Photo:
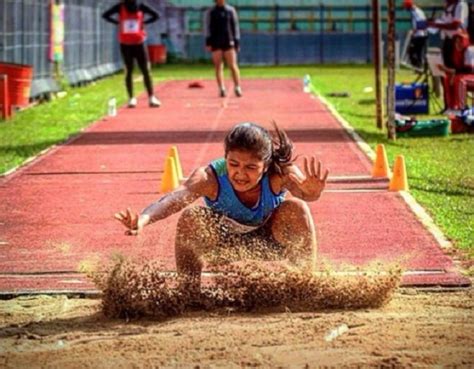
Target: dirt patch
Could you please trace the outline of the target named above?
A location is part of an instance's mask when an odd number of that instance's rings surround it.
[[[100,299],[81,299],[49,296],[23,297],[0,302],[0,366],[6,368],[146,368],[161,367],[186,368],[295,367],[299,368],[346,367],[424,368],[437,366],[463,368],[474,367],[474,308],[473,289],[450,292],[426,292],[413,289],[399,289],[384,307],[373,309],[345,310],[324,309],[311,312],[296,313],[289,310],[266,312],[237,312],[231,308],[210,312],[185,312],[178,317],[163,319],[143,319],[127,321],[105,318],[102,312]],[[349,330],[329,342],[324,339],[329,331],[346,323]]]

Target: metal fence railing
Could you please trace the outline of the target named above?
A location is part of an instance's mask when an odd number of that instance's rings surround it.
[[[64,0],[65,15],[64,13],[65,22],[64,59],[63,71],[71,84],[75,84],[92,80],[99,77],[113,72],[121,68],[121,63],[118,45],[116,38],[116,27],[107,24],[102,20],[101,15],[104,10],[117,2],[115,1],[104,1]]]
[[[34,83],[31,90],[35,92],[43,86],[47,89],[55,88],[52,82],[52,71],[48,56],[47,49],[49,42],[49,4],[45,1],[23,0],[0,0],[0,27],[1,31],[0,42],[0,61],[34,65],[34,77],[35,81],[43,81],[40,83]]]
[[[60,65],[60,69],[64,74],[66,81],[72,85],[92,80],[119,70],[122,66],[116,36],[116,27],[105,24],[100,15],[103,11],[117,2],[117,0],[61,0],[64,7],[64,58]],[[0,62],[4,62],[33,65],[33,79],[31,93],[32,98],[58,89],[58,78],[56,64],[50,59],[51,17],[51,6],[52,0],[0,0]]]

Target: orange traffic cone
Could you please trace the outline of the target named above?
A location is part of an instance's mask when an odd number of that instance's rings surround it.
[[[164,172],[161,184],[161,192],[165,193],[175,190],[179,185],[179,181],[176,169],[175,161],[173,157],[167,157],[165,164]]]
[[[389,184],[389,191],[408,191],[408,184],[405,166],[404,155],[400,155],[396,157],[394,166],[393,171],[393,175],[391,180]]]
[[[177,146],[171,146],[168,153],[168,157],[172,157],[174,158],[177,172],[178,178],[179,181],[183,180],[183,173],[178,151]]]
[[[391,176],[390,169],[388,164],[387,155],[383,144],[378,144],[376,148],[376,159],[373,166],[372,173],[372,177],[375,178],[388,178]]]

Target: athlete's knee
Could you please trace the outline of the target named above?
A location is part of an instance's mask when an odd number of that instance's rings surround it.
[[[311,252],[315,238],[315,230],[314,225],[309,207],[304,201],[294,198],[284,201],[277,210],[272,222],[272,232],[275,239],[286,247],[289,254],[301,255]]]
[[[304,217],[311,215],[309,207],[305,201],[295,198],[291,198],[293,199],[288,199],[283,202],[280,206],[281,211],[293,217],[305,216]]]
[[[194,228],[199,227],[200,223],[203,223],[198,221],[203,218],[204,218],[204,213],[203,208],[199,207],[190,207],[188,208],[187,208],[182,211],[178,220],[178,228]]]
[[[216,215],[211,212],[210,209],[200,206],[183,209],[178,221],[176,238],[193,243],[207,243],[217,237],[215,230],[217,221]]]

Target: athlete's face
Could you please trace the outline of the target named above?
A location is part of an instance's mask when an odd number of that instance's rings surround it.
[[[223,6],[225,4],[225,0],[215,0],[216,5],[219,6]]]
[[[227,169],[230,182],[235,191],[240,192],[248,191],[256,187],[259,183],[263,175],[267,168],[263,160],[259,159],[252,153],[248,151],[232,150],[227,153],[226,160]]]

